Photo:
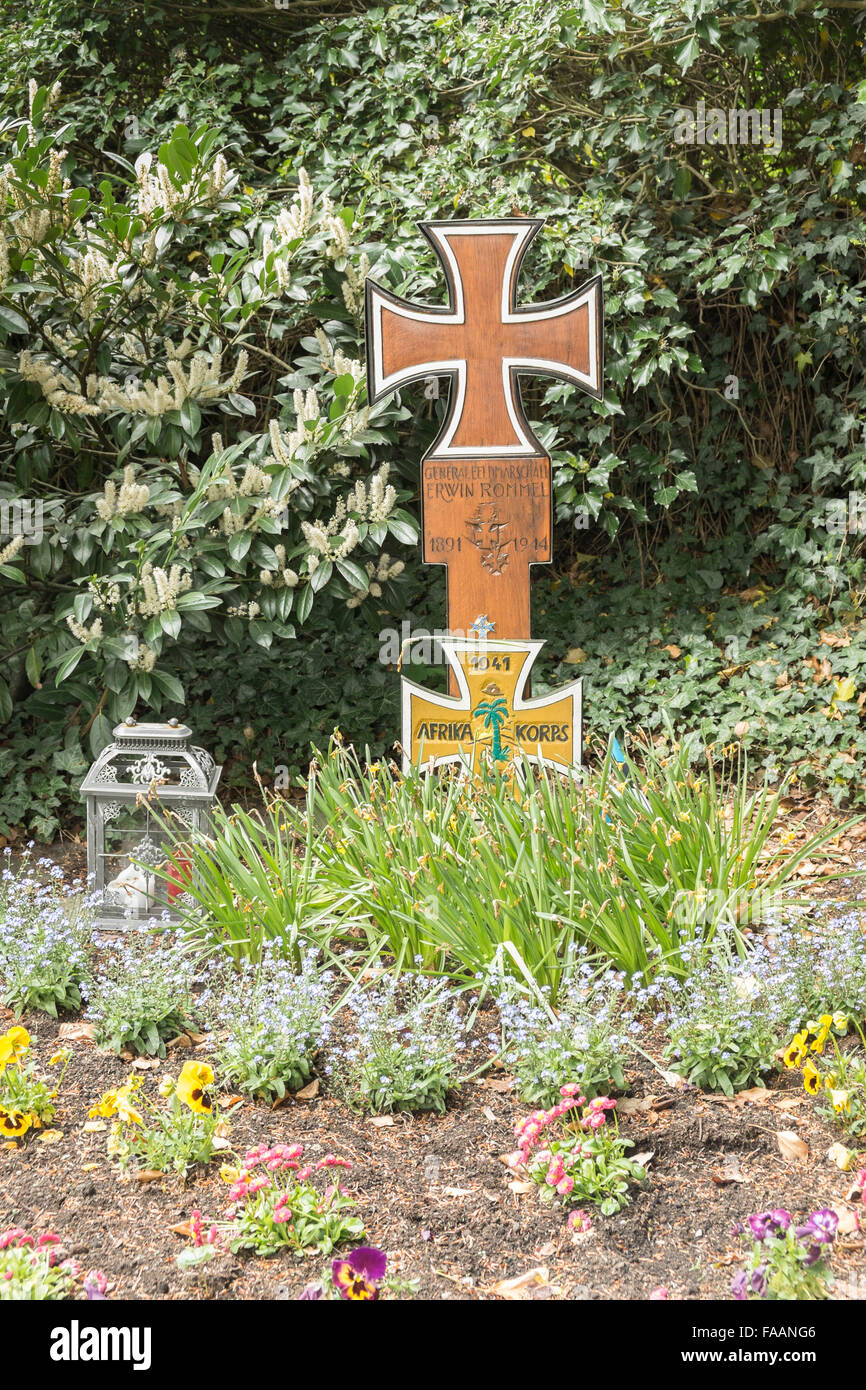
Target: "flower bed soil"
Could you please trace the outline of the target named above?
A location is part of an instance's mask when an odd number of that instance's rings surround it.
[[[652,1152],[648,1182],[623,1213],[608,1219],[594,1214],[590,1233],[572,1236],[564,1207],[543,1205],[534,1186],[527,1192],[502,1160],[513,1149],[513,1126],[528,1108],[513,1095],[507,1074],[494,1070],[455,1093],[445,1115],[361,1117],[327,1096],[270,1107],[245,1100],[230,1111],[232,1145],[241,1153],[254,1142],[303,1142],[311,1159],[332,1151],[354,1162],[344,1185],[355,1195],[370,1241],[388,1252],[390,1275],[418,1283],[418,1297],[428,1300],[521,1297],[553,1299],[643,1299],[662,1284],[674,1299],[726,1299],[741,1247],[730,1227],[753,1211],[785,1205],[797,1215],[832,1204],[866,1222],[862,1204],[845,1201],[852,1179],[826,1159],[827,1149],[844,1135],[817,1118],[795,1075],[785,1074],[763,1096],[750,1092],[732,1101],[671,1086],[646,1063],[631,1073],[632,1093],[620,1123],[638,1153]],[[187,1241],[171,1229],[188,1221],[193,1208],[216,1217],[228,1200],[217,1162],[185,1184],[169,1174],[145,1182],[119,1173],[105,1155],[106,1132],[85,1132],[89,1106],[129,1073],[129,1064],[83,1040],[62,1039],[74,1050],[50,1136],[32,1132],[24,1143],[0,1149],[0,1230],[15,1223],[35,1233],[55,1230],[83,1270],[102,1268],[113,1299],[296,1299],[325,1262],[317,1255],[301,1260],[286,1252],[270,1259],[225,1255],[198,1269],[180,1272],[174,1260]],[[834,1260],[838,1297],[866,1296],[866,1232],[854,1229],[838,1238]],[[59,1024],[43,1015],[27,1015],[23,1021],[34,1037],[32,1055],[45,1063],[58,1043]],[[780,1152],[777,1131],[791,1131],[809,1147],[806,1157],[790,1161]],[[190,1056],[209,1054],[181,1048],[144,1075],[151,1083]],[[522,1288],[502,1291],[501,1282],[524,1277]],[[496,1021],[490,1011],[478,1021],[485,1034]],[[7,1011],[0,1011],[3,1029],[13,1020]]]

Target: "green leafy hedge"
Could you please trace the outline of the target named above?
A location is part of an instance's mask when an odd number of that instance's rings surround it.
[[[747,739],[769,759],[806,761],[840,795],[857,786],[861,575],[859,535],[839,533],[840,501],[865,485],[862,362],[865,110],[858,6],[797,0],[624,0],[619,4],[3,4],[5,242],[10,270],[0,295],[0,488],[5,496],[42,498],[53,525],[43,546],[24,546],[0,568],[5,611],[0,715],[15,759],[13,797],[0,793],[0,822],[10,825],[39,813],[22,768],[38,737],[54,738],[56,754],[97,748],[133,702],[226,711],[220,736],[241,778],[252,757],[294,763],[311,729],[284,712],[332,708],[355,736],[380,743],[385,706],[341,697],[340,667],[425,598],[414,543],[418,460],[444,407],[417,390],[367,417],[360,368],[364,351],[355,285],[369,267],[398,293],[442,299],[442,275],[415,228],[418,217],[535,214],[547,217],[520,292],[551,297],[601,271],[606,293],[606,399],[596,404],[563,385],[528,382],[523,393],[556,468],[555,594],[568,596],[544,612],[551,579],[541,579],[535,633],[552,640],[551,667],[578,646],[586,653],[590,717],[655,725],[666,705],[683,729],[707,718]],[[781,122],[781,144],[680,143],[685,111],[764,111]],[[205,356],[210,393],[179,392],[165,413],[141,410],[180,343]],[[268,701],[236,701],[205,680],[248,659],[257,644],[270,666]],[[137,597],[147,563],[185,587],[148,629]],[[383,527],[355,504],[385,463],[396,494]],[[174,185],[140,224],[141,156],[153,156],[147,180],[161,161]],[[104,519],[106,484],[149,488],[149,509]],[[337,559],[308,528],[349,519],[364,533]],[[298,207],[302,168],[316,206],[300,239],[273,230]],[[238,536],[223,529],[215,479],[229,497]],[[370,685],[386,699],[395,677],[378,667]],[[666,644],[684,652],[670,692]],[[286,505],[279,518],[258,515],[264,497]],[[819,633],[843,630],[851,645],[826,646]]]

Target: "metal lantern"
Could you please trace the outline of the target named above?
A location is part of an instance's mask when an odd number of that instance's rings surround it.
[[[213,804],[222,769],[205,749],[191,745],[192,730],[177,720],[139,723],[131,717],[114,729],[114,741],[103,750],[80,786],[86,802],[88,872],[93,890],[102,896],[98,922],[104,927],[130,925],[156,918],[178,919],[177,907],[192,902],[183,889],[183,873],[170,882],[153,872],[164,865],[176,840],[163,823],[168,819],[177,832],[179,821],[191,834],[211,829]]]

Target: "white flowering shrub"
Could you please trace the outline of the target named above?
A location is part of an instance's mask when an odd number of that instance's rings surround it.
[[[399,407],[369,408],[366,398],[360,336],[364,280],[372,265],[349,209],[338,210],[299,170],[295,190],[274,201],[241,187],[214,130],[177,127],[171,139],[131,163],[118,156],[98,185],[76,178],[75,160],[50,127],[59,90],[31,85],[28,117],[0,127],[13,152],[0,171],[0,400],[17,462],[17,494],[47,503],[42,536],[15,534],[0,544],[0,589],[14,591],[27,641],[27,678],[38,688],[68,683],[80,701],[93,752],[109,739],[111,726],[138,706],[155,710],[185,694],[163,662],[170,645],[201,633],[264,646],[294,637],[321,591],[350,608],[379,597],[404,569],[393,550],[418,538],[383,450]],[[0,677],[0,717],[9,718],[15,693]]]

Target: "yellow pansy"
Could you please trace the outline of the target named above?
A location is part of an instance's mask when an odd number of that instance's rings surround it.
[[[842,1012],[838,1012],[833,1015],[832,1021],[834,1028],[841,1032],[847,1031],[849,1020],[847,1014]]]
[[[132,1094],[136,1088],[127,1085],[120,1088],[116,1093],[115,1108],[117,1114],[126,1124],[143,1124],[142,1115],[136,1110],[131,1102]]]
[[[823,1052],[824,1045],[832,1027],[832,1016],[824,1013],[816,1022],[811,1022],[807,1025],[810,1033],[814,1036],[810,1046],[810,1050],[819,1054]]]
[[[116,1113],[117,1100],[117,1090],[109,1090],[102,1095],[98,1103],[89,1110],[88,1115],[90,1119],[101,1118],[108,1118],[112,1116]]]
[[[811,1095],[816,1095],[820,1092],[822,1084],[821,1074],[810,1059],[806,1064],[803,1070],[803,1081],[804,1089]]]
[[[837,1114],[850,1113],[850,1101],[848,1091],[843,1089],[830,1089],[829,1094],[830,1100],[834,1110]]]
[[[806,1034],[801,1032],[795,1035],[791,1042],[785,1050],[783,1056],[785,1066],[789,1069],[799,1069],[806,1055],[807,1049],[807,1039]]]
[[[30,1036],[26,1029],[16,1025],[9,1029],[6,1034],[0,1037],[0,1075],[5,1070],[7,1065],[18,1064],[30,1045]]]
[[[0,1108],[0,1135],[9,1138],[15,1138],[23,1136],[31,1126],[34,1117],[20,1110]]]
[[[205,1063],[190,1061],[184,1064],[178,1079],[176,1094],[190,1109],[198,1113],[210,1114],[214,1105],[209,1089],[213,1086],[214,1076],[212,1068]]]

